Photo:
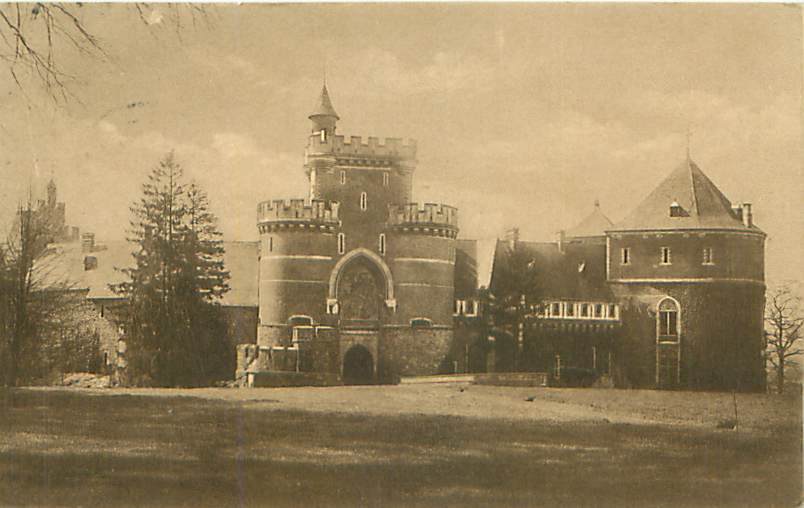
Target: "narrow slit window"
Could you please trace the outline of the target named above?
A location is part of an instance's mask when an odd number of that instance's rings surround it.
[[[629,265],[631,260],[630,253],[630,248],[621,248],[621,264],[624,265]]]
[[[346,171],[342,171],[344,170],[340,171],[340,184],[343,185],[346,183]]]
[[[380,254],[384,255],[386,252],[386,238],[385,234],[380,234],[379,237],[379,246],[378,246]]]
[[[384,172],[382,176],[383,186],[387,187],[389,184],[390,178],[389,173],[385,172]]]
[[[366,192],[362,192],[360,198],[360,209],[364,212],[367,208],[367,194]]]
[[[664,265],[670,265],[671,263],[671,251],[669,247],[663,247],[661,248],[660,259],[660,263]]]
[[[268,240],[268,250],[269,252],[273,252],[273,238],[271,235]]]
[[[344,254],[346,249],[345,240],[345,234],[343,233],[339,233],[338,236],[338,253],[340,254]]]
[[[713,249],[708,247],[703,249],[703,258],[702,263],[705,265],[714,265]]]

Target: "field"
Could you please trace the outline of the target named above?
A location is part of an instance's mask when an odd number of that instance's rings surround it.
[[[402,385],[392,386],[274,389],[128,390],[25,389],[0,392],[0,505],[137,506],[614,506],[798,506],[801,495],[801,396],[736,395],[738,428],[733,430],[734,402],[731,394],[604,390],[513,388],[466,385]]]

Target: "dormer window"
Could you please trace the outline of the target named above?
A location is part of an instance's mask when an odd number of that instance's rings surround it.
[[[687,215],[684,209],[675,201],[670,205],[669,212],[670,217],[682,217]]]

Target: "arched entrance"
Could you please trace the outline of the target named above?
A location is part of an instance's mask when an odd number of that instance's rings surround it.
[[[366,347],[359,345],[355,345],[350,348],[344,356],[343,363],[343,380],[344,384],[357,385],[374,384],[374,363],[371,354]]]

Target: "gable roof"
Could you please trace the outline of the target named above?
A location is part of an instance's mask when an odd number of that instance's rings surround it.
[[[606,281],[606,245],[602,244],[577,241],[564,243],[561,252],[557,243],[549,242],[529,242],[519,241],[516,246],[531,256],[535,265],[541,293],[544,299],[555,298],[577,300],[586,300],[609,301],[612,297],[611,291]],[[496,245],[490,287],[495,290],[495,272],[502,269],[507,262],[511,247],[509,241],[498,240]]]
[[[596,200],[594,210],[579,223],[565,232],[566,237],[571,238],[576,238],[604,236],[606,231],[610,229],[613,225],[612,221],[602,212],[598,203]]]
[[[747,227],[732,209],[732,204],[714,184],[692,160],[688,159],[679,166],[663,181],[623,220],[611,227],[609,231],[717,229],[761,231],[755,226]],[[669,209],[674,203],[681,207],[680,216],[670,217]]]
[[[121,297],[108,287],[126,281],[126,275],[120,269],[133,267],[132,246],[128,241],[115,241],[97,245],[95,250],[89,253],[83,253],[80,242],[51,244],[38,263],[36,275],[40,286],[47,289],[86,290],[88,299],[115,299]],[[224,242],[224,264],[230,275],[229,285],[231,289],[222,297],[220,304],[226,306],[245,306],[256,307],[258,303],[258,242]],[[84,259],[88,256],[93,256],[97,262],[97,266],[90,270],[85,270]]]

